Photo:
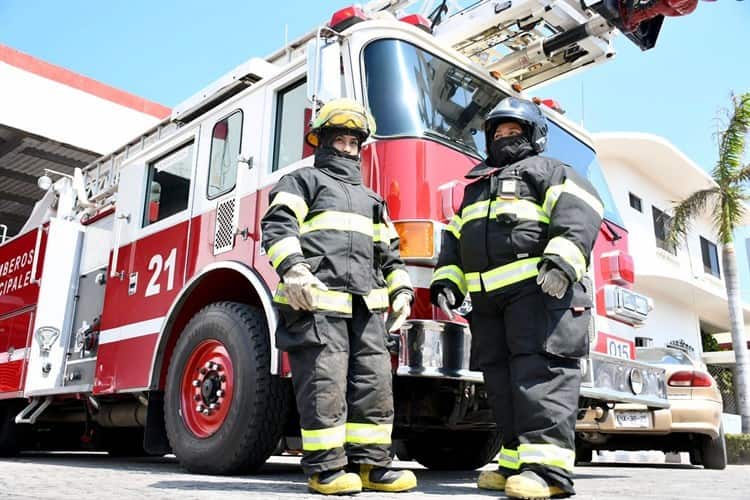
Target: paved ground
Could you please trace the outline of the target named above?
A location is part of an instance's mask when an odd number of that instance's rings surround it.
[[[197,476],[185,473],[174,458],[142,459],[115,459],[103,454],[68,454],[28,454],[17,458],[0,460],[0,498],[17,498],[70,500],[135,498],[139,499],[172,498],[183,500],[194,499],[322,499],[308,493],[296,458],[274,457],[257,475],[240,477]],[[640,499],[743,500],[750,498],[750,466],[730,466],[724,471],[711,471],[683,464],[598,464],[577,468],[578,500],[597,500],[601,499],[630,500]],[[465,500],[487,500],[491,498],[506,498],[502,495],[482,492],[474,487],[475,472],[446,473],[427,471],[414,462],[395,462],[396,466],[414,469],[420,482],[418,491],[407,494],[388,494],[366,493],[357,496],[358,500],[394,499],[405,500],[446,500],[450,497]]]

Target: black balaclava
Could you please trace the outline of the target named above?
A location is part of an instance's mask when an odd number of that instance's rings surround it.
[[[494,167],[500,167],[514,163],[533,154],[535,152],[529,140],[526,128],[524,126],[524,133],[516,136],[502,137],[494,140],[489,146],[487,163]]]
[[[361,169],[361,162],[359,154],[355,155],[348,155],[338,150],[332,145],[336,137],[342,135],[358,135],[349,129],[324,128],[319,131],[319,137],[320,145],[316,148],[314,166],[320,169],[330,176],[347,183],[352,184],[362,184]]]

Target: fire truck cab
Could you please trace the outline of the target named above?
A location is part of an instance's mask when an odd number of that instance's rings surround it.
[[[260,246],[260,220],[268,204],[268,191],[285,173],[312,163],[311,151],[302,138],[321,101],[346,95],[366,104],[377,121],[377,133],[363,149],[363,177],[385,199],[401,237],[401,251],[417,293],[412,316],[397,338],[400,350],[393,357],[396,416],[394,435],[400,453],[433,468],[477,468],[497,454],[499,438],[479,373],[471,364],[471,334],[466,320],[447,321],[429,302],[429,284],[439,250],[440,232],[461,202],[465,173],[482,158],[485,148],[480,125],[486,113],[506,95],[519,95],[510,83],[541,80],[540,67],[552,67],[556,76],[576,69],[583,57],[593,62],[608,59],[611,30],[583,33],[588,55],[554,61],[559,47],[539,66],[517,64],[516,52],[496,61],[515,64],[514,81],[494,78],[450,27],[472,12],[431,25],[418,15],[399,20],[391,13],[404,2],[375,2],[367,12],[352,7],[335,13],[330,22],[266,58],[251,59],[183,103],[161,124],[70,177],[56,178],[21,233],[0,246],[0,455],[30,448],[106,449],[115,454],[175,453],[184,466],[194,472],[235,473],[255,470],[276,450],[299,448],[299,433],[285,354],[275,348],[273,332],[279,327],[271,296],[279,280]],[[625,401],[653,408],[667,407],[663,371],[633,361],[635,328],[649,316],[650,300],[631,291],[633,264],[627,250],[627,236],[585,131],[543,105],[550,122],[549,152],[586,176],[597,188],[607,208],[589,275],[595,311],[590,327],[591,353],[582,361],[581,415],[606,411],[610,402]],[[528,26],[508,22],[507,30],[529,37],[546,22],[560,31],[562,13],[535,2],[525,2],[535,17]],[[499,15],[494,2],[479,2]],[[588,19],[605,19],[587,9]]]

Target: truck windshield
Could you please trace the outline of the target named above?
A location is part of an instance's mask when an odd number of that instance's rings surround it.
[[[377,137],[425,137],[465,152],[478,158],[483,158],[486,150],[482,125],[484,116],[506,95],[497,87],[449,62],[404,41],[392,39],[381,39],[366,45],[363,54],[368,104],[376,122]],[[549,119],[550,128],[547,155],[558,159],[573,167],[596,187],[605,205],[605,217],[616,224],[623,225],[593,150]]]

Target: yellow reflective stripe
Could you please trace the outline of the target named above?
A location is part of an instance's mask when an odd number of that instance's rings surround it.
[[[535,276],[539,273],[537,267],[541,260],[538,256],[517,261],[510,264],[504,265],[487,272],[481,273],[481,276],[485,291],[490,292],[510,285]]]
[[[334,449],[344,445],[347,430],[345,425],[315,430],[301,429],[301,433],[304,451],[313,451]]]
[[[467,287],[468,292],[482,292],[481,278],[480,273],[476,272],[474,273],[467,273],[465,276]]]
[[[282,239],[273,244],[268,250],[267,254],[274,268],[277,268],[284,259],[293,254],[297,253],[301,254],[302,252],[299,240],[296,236],[291,236]]]
[[[552,444],[520,444],[518,449],[520,464],[531,463],[536,463],[558,467],[570,471],[574,470],[575,452]]]
[[[391,444],[392,424],[375,424],[353,423],[346,423],[346,442],[360,444]]]
[[[389,304],[389,294],[387,288],[380,288],[374,289],[367,295],[362,298],[370,311],[379,310],[384,310],[388,308]]]
[[[302,197],[286,192],[278,192],[269,206],[269,208],[276,205],[280,205],[288,207],[295,215],[300,224],[302,224],[309,210],[306,202]]]
[[[461,212],[460,217],[461,215],[462,224],[465,224],[470,221],[476,219],[482,218],[487,216],[489,211],[490,205],[490,200],[485,200],[470,205],[464,208]]]
[[[579,248],[575,244],[563,237],[553,237],[548,243],[544,250],[544,254],[552,254],[560,256],[564,260],[575,270],[577,280],[581,278],[586,269],[586,260],[584,255]]]
[[[538,256],[517,261],[491,270],[483,273],[469,273],[465,274],[469,292],[481,292],[483,288],[487,292],[491,292],[529,278],[536,276],[538,272],[537,266],[541,260]]]
[[[562,184],[549,187],[545,195],[543,206],[543,211],[549,216],[551,215],[552,211],[558,200],[563,191],[563,184]]]
[[[567,178],[563,186],[563,191],[579,198],[591,207],[601,218],[605,209],[602,204],[596,197],[579,186],[570,179]]]
[[[372,237],[374,232],[374,224],[370,218],[356,214],[336,211],[325,211],[304,222],[301,227],[300,233],[305,234],[313,231],[324,230],[334,230],[358,232]]]
[[[346,314],[351,314],[352,310],[352,298],[350,293],[330,290],[325,291],[311,286],[311,293],[313,301],[313,306],[315,310],[323,311],[336,312]],[[285,284],[279,283],[274,298],[274,302],[284,304],[288,304],[288,300],[285,294]]]
[[[463,222],[461,218],[458,214],[455,214],[445,229],[453,234],[456,239],[460,239]]]
[[[491,213],[494,218],[501,214],[511,214],[515,215],[520,219],[536,220],[545,223],[549,223],[549,218],[542,207],[528,200],[508,200],[496,199],[491,206]]]
[[[433,275],[431,283],[444,279],[446,279],[456,284],[460,292],[464,295],[467,293],[467,282],[463,272],[457,265],[449,265],[447,266],[443,266],[437,269]]]
[[[403,287],[412,288],[411,280],[407,271],[403,269],[397,269],[390,272],[386,278],[387,288],[388,294],[392,293],[396,290]]]
[[[516,450],[503,447],[500,452],[498,459],[498,465],[505,468],[509,469],[516,470],[520,468],[520,463],[519,452]]]
[[[568,193],[578,198],[588,205],[601,217],[603,216],[604,208],[602,204],[596,197],[579,186],[572,179],[566,179],[563,184],[549,187],[545,196],[545,200],[543,206],[543,211],[549,216],[552,212],[558,200],[562,193]]]
[[[389,245],[390,241],[390,234],[385,224],[373,224],[373,242],[384,242]]]

